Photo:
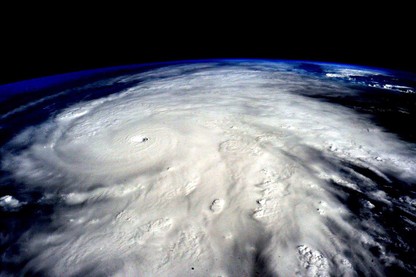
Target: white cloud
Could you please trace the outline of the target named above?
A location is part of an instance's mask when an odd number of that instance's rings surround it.
[[[200,275],[247,276],[257,269],[288,276],[296,273],[330,275],[338,269],[352,275],[357,266],[363,272],[379,272],[379,264],[370,262],[373,256],[369,249],[372,244],[380,247],[370,235],[347,219],[353,216],[334,193],[330,180],[338,179],[341,186],[364,190],[371,188],[375,199],[387,200],[388,196],[365,177],[358,174],[351,178],[339,171],[342,161],[364,164],[382,172],[399,173],[408,180],[414,180],[416,170],[414,156],[397,138],[378,129],[364,118],[345,108],[298,95],[294,91],[305,84],[312,90],[326,89],[318,82],[305,80],[297,73],[257,70],[246,67],[226,66],[216,68],[205,66],[191,65],[158,70],[133,77],[145,79],[142,83],[116,95],[72,106],[38,127],[29,129],[9,144],[28,145],[26,149],[16,154],[12,152],[3,161],[3,167],[11,172],[15,178],[29,185],[42,186],[47,192],[61,195],[62,203],[56,210],[52,224],[57,227],[50,231],[30,231],[23,246],[31,259],[24,271],[39,271],[55,276],[112,274],[120,276],[169,276]],[[374,224],[374,233],[383,234],[383,227]],[[264,259],[266,268],[260,268],[256,255]],[[142,76],[152,76],[151,81]],[[350,257],[344,254],[352,250]]]

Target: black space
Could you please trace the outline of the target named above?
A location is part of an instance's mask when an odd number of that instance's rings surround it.
[[[310,60],[347,63],[384,67],[416,72],[416,56],[414,52],[412,18],[405,14],[413,10],[406,7],[386,7],[382,10],[364,10],[360,6],[338,7],[327,7],[319,13],[305,9],[302,13],[297,10],[287,10],[282,7],[264,7],[260,9],[250,7],[243,13],[230,9],[224,12],[223,7],[194,7],[190,10],[186,9],[179,13],[169,11],[170,7],[164,7],[165,14],[161,14],[162,3],[156,4],[152,10],[139,6],[119,8],[110,6],[104,11],[99,7],[87,10],[83,7],[71,8],[67,6],[46,8],[40,12],[38,6],[34,12],[29,7],[25,7],[24,11],[3,9],[1,21],[2,28],[0,50],[0,84],[42,76],[107,66],[163,61],[192,59],[229,58],[258,58]]]

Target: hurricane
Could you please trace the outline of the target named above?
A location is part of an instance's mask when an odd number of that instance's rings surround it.
[[[2,228],[2,253],[0,261],[5,267],[4,276],[17,272],[23,275],[67,276],[384,276],[399,272],[409,276],[415,273],[415,211],[416,149],[414,143],[375,121],[373,115],[330,100],[362,97],[364,89],[382,90],[389,94],[414,96],[411,86],[388,83],[384,72],[331,65],[319,65],[321,70],[312,73],[299,63],[263,61],[240,61],[216,62],[203,61],[165,65],[140,71],[120,74],[52,94],[9,110],[1,117],[2,128],[30,109],[42,109],[46,115],[34,125],[19,127],[1,147],[2,183],[14,189],[0,195],[0,207],[9,218],[19,218],[19,212],[27,208],[30,219],[16,219],[20,226]],[[103,88],[117,88],[105,93],[93,93]],[[77,99],[61,103],[74,95]],[[50,103],[61,101],[59,108]]]

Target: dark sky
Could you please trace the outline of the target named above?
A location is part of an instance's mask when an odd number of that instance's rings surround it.
[[[296,13],[285,15],[285,10],[278,13],[271,12],[265,15],[253,12],[254,16],[246,14],[236,19],[214,13],[198,14],[187,16],[176,14],[166,17],[153,17],[152,12],[138,11],[126,14],[108,14],[93,16],[87,13],[83,15],[62,12],[53,14],[37,14],[13,16],[4,20],[0,56],[0,83],[5,83],[54,74],[93,68],[136,63],[189,59],[220,58],[260,58],[312,60],[349,63],[392,68],[416,72],[415,47],[412,42],[412,22],[405,15],[394,18],[384,15],[373,17],[365,12],[361,13],[358,20],[356,15],[347,12],[324,17],[317,15],[306,17]]]

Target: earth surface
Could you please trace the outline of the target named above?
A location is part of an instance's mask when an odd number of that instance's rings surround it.
[[[416,276],[416,147],[416,76],[409,73],[360,66],[297,61],[239,60],[209,60],[140,65],[93,70],[31,80],[0,86],[0,276],[53,276]]]

